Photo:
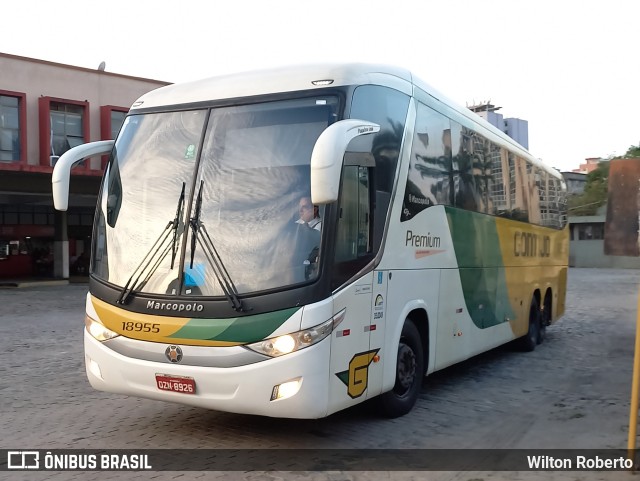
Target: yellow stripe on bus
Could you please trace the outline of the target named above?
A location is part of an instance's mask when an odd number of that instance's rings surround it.
[[[152,315],[133,312],[111,305],[101,300],[91,296],[91,302],[98,316],[98,320],[109,329],[126,337],[140,340],[163,343],[201,346],[224,347],[240,345],[241,343],[235,342],[200,339],[190,339],[171,337],[188,323],[192,318],[162,316]]]

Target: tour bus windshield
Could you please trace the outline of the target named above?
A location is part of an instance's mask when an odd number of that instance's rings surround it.
[[[117,140],[103,180],[96,216],[92,269],[94,276],[123,289],[121,300],[133,292],[176,295],[227,296],[229,287],[238,294],[263,291],[313,281],[318,275],[318,261],[321,255],[322,209],[312,206],[310,198],[310,157],[315,142],[322,131],[337,119],[338,99],[333,97],[314,97],[239,106],[133,115],[128,116]]]

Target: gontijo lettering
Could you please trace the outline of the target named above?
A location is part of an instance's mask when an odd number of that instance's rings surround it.
[[[542,236],[538,236],[537,234],[522,232],[516,232],[514,235],[514,255],[517,257],[549,257],[551,253],[551,242],[550,237],[546,235]]]

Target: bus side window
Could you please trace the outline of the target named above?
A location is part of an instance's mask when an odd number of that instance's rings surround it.
[[[348,280],[370,261],[373,254],[372,243],[372,228],[371,209],[370,168],[356,165],[345,165],[343,170],[341,196],[339,203],[339,215],[337,227],[333,281],[333,286],[338,287]]]

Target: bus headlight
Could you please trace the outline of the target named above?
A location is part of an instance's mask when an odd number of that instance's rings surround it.
[[[331,333],[333,329],[344,317],[345,309],[335,316],[321,324],[308,329],[272,338],[246,345],[245,347],[262,354],[272,357],[276,357],[296,351],[310,346],[319,342],[325,338]]]
[[[85,314],[85,323],[87,330],[96,340],[101,341],[105,341],[119,336],[119,334],[107,328],[100,322],[96,320]]]

